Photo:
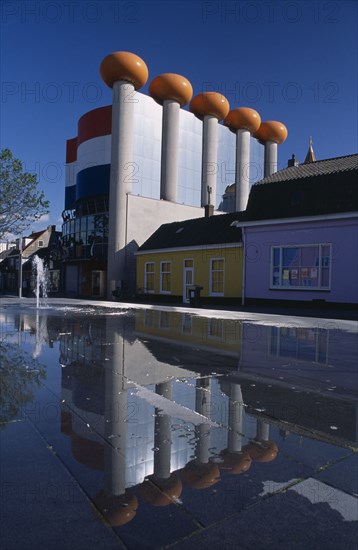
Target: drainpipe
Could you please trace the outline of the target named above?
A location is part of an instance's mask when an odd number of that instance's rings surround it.
[[[242,237],[243,249],[243,253],[242,258],[243,256],[242,276],[242,300],[241,305],[244,306],[245,304],[245,293],[246,273],[246,238],[245,227],[242,226]]]

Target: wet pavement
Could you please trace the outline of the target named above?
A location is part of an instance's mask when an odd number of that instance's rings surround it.
[[[7,298],[1,300],[1,415],[0,420],[1,468],[1,545],[7,549],[38,549],[124,548],[138,550],[163,548],[186,549],[357,549],[358,503],[357,441],[358,437],[357,388],[358,325],[357,321],[259,313],[95,303],[64,299],[50,300],[48,309],[36,309],[33,300]]]

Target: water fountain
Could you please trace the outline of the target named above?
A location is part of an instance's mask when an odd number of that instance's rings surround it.
[[[47,307],[47,297],[48,299],[47,290],[47,270],[44,264],[44,260],[39,257],[36,254],[32,261],[33,265],[33,273],[36,278],[35,294],[36,296],[36,308],[38,309],[41,307]]]

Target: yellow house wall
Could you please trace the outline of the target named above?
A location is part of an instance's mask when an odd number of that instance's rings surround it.
[[[242,246],[229,247],[231,248],[218,247],[214,249],[207,249],[203,248],[198,250],[178,251],[166,252],[168,251],[150,252],[147,254],[137,256],[137,291],[140,292],[144,290],[144,267],[146,262],[155,262],[155,276],[154,274],[155,287],[154,294],[161,294],[160,289],[160,263],[164,261],[168,261],[172,263],[171,274],[171,280],[172,282],[170,294],[174,296],[183,296],[183,278],[184,260],[194,259],[194,284],[202,287],[201,296],[206,297],[210,296],[209,290],[210,274],[210,259],[224,258],[224,297],[241,297],[242,289]]]

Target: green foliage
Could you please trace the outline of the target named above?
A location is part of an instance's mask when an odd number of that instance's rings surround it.
[[[49,209],[49,201],[46,200],[43,192],[39,190],[36,175],[24,172],[22,162],[14,157],[10,149],[6,148],[0,151],[0,240],[8,234],[20,235],[29,228],[29,226],[43,215],[48,213]]]

